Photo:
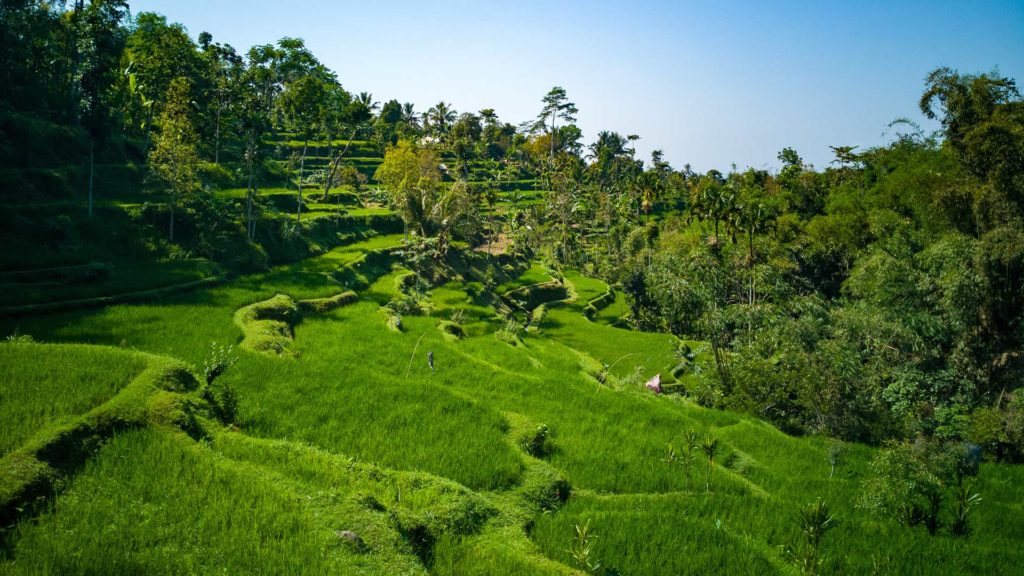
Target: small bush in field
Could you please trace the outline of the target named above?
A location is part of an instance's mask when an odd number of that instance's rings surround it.
[[[231,345],[219,345],[214,342],[211,345],[203,366],[203,373],[205,384],[211,384],[216,378],[222,374],[233,364],[238,360],[234,353],[234,347]]]

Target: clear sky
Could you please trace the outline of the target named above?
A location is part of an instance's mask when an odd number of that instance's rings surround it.
[[[821,169],[833,158],[828,145],[874,146],[887,142],[886,125],[905,116],[929,128],[916,108],[926,73],[941,65],[968,73],[996,70],[1024,84],[1024,0],[843,1],[735,2],[477,0],[441,2],[392,0],[386,2],[318,0],[129,0],[133,12],[155,11],[185,25],[193,37],[205,30],[244,53],[251,45],[273,42],[284,36],[301,37],[350,92],[370,91],[381,103],[392,98],[414,103],[419,112],[444,99],[460,112],[494,108],[502,119],[517,124],[537,116],[542,96],[553,86],[562,85],[579,108],[578,122],[588,144],[601,129],[642,136],[636,148],[645,160],[652,149],[661,149],[676,169],[689,162],[698,171],[750,166],[775,169],[777,152],[788,145]]]

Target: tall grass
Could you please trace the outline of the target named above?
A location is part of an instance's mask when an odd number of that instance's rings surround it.
[[[534,261],[529,268],[516,278],[507,282],[503,283],[496,287],[495,292],[500,295],[522,287],[545,282],[552,280],[551,276],[544,266]]]
[[[189,259],[180,261],[148,262],[120,262],[113,266],[107,276],[85,281],[62,281],[22,284],[0,284],[0,290],[6,294],[2,306],[17,306],[29,304],[46,303],[119,295],[192,282],[217,275],[217,267],[212,261],[200,259]]]
[[[9,558],[0,565],[1,574],[187,574],[210,573],[283,574],[373,573],[423,574],[410,558],[393,555],[383,561],[360,557],[349,550],[334,532],[345,527],[340,518],[329,518],[304,503],[307,499],[281,485],[222,462],[192,440],[155,431],[137,431],[116,437],[91,460],[65,491],[53,501],[48,514],[19,526]]]
[[[1007,466],[984,465],[978,490],[983,497],[971,540],[954,539],[896,525],[854,507],[874,448],[853,445],[832,478],[824,440],[792,437],[752,418],[703,408],[675,396],[656,396],[642,388],[643,380],[674,367],[676,340],[668,335],[637,333],[586,320],[578,303],[551,306],[539,330],[509,344],[493,335],[499,324],[472,294],[478,286],[455,282],[432,290],[433,316],[405,316],[402,331],[389,331],[378,308],[399,293],[395,279],[405,271],[380,269],[360,287],[359,302],[322,314],[307,314],[295,328],[292,358],[273,358],[243,350],[219,382],[235,388],[240,398],[238,435],[214,437],[210,450],[177,437],[147,432],[122,437],[107,446],[37,523],[23,523],[13,541],[15,556],[4,570],[35,572],[262,572],[421,573],[428,565],[438,574],[571,574],[567,552],[577,525],[591,520],[598,561],[625,574],[795,573],[780,550],[797,539],[796,510],[821,496],[843,523],[822,542],[824,572],[922,574],[1003,573],[1020,563],[1019,539],[1024,532],[1024,472]],[[201,363],[211,342],[236,343],[242,334],[231,320],[236,309],[282,292],[296,299],[330,296],[347,288],[339,271],[371,251],[399,243],[400,235],[369,238],[312,259],[162,302],[4,322],[3,327],[50,340],[120,343]],[[565,477],[576,493],[562,509],[534,517],[522,494],[540,464]],[[408,564],[411,550],[385,521],[354,504],[368,492],[408,527],[407,513],[447,536],[438,542],[416,541],[424,562]],[[666,462],[666,449],[688,431],[715,438],[723,448],[713,469],[699,458],[690,487],[681,468]],[[333,540],[333,530],[345,529],[344,518],[358,519],[390,543],[381,553],[352,557]],[[545,425],[549,433],[542,463],[517,448],[515,434]],[[458,314],[473,328],[461,339],[446,338],[437,324]],[[572,274],[579,295],[603,292],[603,284]],[[551,278],[536,265],[505,289]],[[345,466],[365,471],[358,481],[344,475]],[[534,544],[523,539],[523,527],[532,522]],[[102,541],[111,554],[90,551]],[[384,473],[374,466],[383,464],[400,472]],[[57,371],[76,362],[54,361]],[[611,378],[599,383],[605,364]],[[117,370],[100,363],[104,375]],[[425,360],[433,352],[434,370]]]
[[[58,423],[63,419],[80,415],[108,400],[142,371],[146,364],[144,358],[129,351],[82,345],[44,345],[2,341],[0,345],[0,454],[6,454],[43,428]]]

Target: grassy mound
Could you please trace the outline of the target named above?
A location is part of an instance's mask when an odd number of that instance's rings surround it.
[[[75,472],[105,441],[118,432],[152,425],[193,431],[197,429],[194,413],[195,405],[181,394],[195,390],[197,383],[188,366],[172,359],[136,354],[128,366],[146,365],[143,371],[108,401],[73,419],[64,418],[41,428],[16,449],[6,454],[0,462],[0,519],[5,525],[39,499],[48,496],[60,483],[64,477]],[[17,346],[36,346],[36,354],[60,353],[60,346],[18,344]],[[51,375],[49,386],[54,387],[64,382],[63,374]],[[90,360],[102,364],[105,353],[101,347]]]
[[[325,313],[340,307],[348,305],[355,301],[359,298],[355,292],[350,290],[330,297],[299,300],[297,304],[300,311],[304,312]]]
[[[334,502],[324,493],[312,500],[308,487],[286,484],[260,467],[246,466],[220,458],[187,438],[148,430],[121,434],[103,448],[55,502],[52,512],[19,527],[8,561],[0,565],[2,572],[14,574],[103,572],[160,574],[211,573],[230,565],[232,572],[270,574],[427,574],[399,537],[387,543],[372,540],[378,554],[357,554],[336,533],[354,527],[365,535],[356,504]]]
[[[3,385],[0,407],[0,455],[6,454],[20,445],[41,429],[81,415],[107,401],[132,381],[148,364],[142,355],[124,350],[72,344],[49,345],[11,341],[0,343],[0,381]]]
[[[236,325],[240,327],[243,333],[242,347],[253,351],[275,355],[283,355],[288,353],[288,348],[294,336],[293,327],[301,318],[298,306],[292,298],[286,295],[278,294],[272,298],[243,307],[236,312],[234,317]]]

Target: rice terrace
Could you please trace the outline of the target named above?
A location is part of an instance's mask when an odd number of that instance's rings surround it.
[[[1024,6],[984,1],[949,10],[829,3],[799,9],[755,3],[395,3],[3,0],[0,14],[0,574],[679,575],[995,575],[1024,573],[1024,104],[1015,76],[1024,73]]]

